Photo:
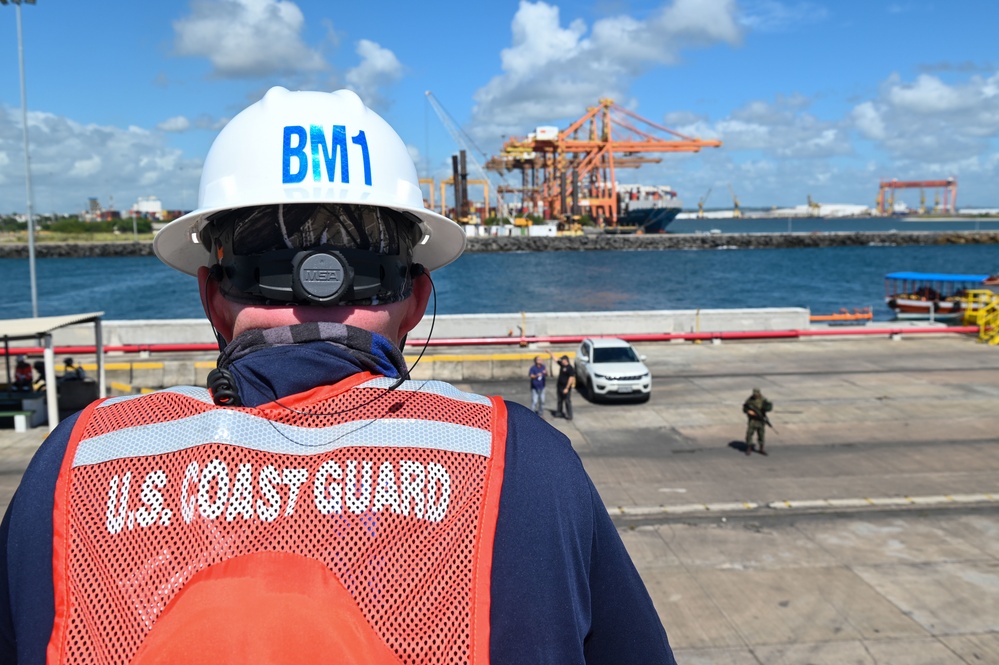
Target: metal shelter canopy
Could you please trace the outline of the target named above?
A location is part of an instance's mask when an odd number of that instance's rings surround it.
[[[58,398],[56,389],[55,362],[52,338],[52,332],[60,328],[77,324],[94,323],[96,355],[98,368],[99,396],[103,398],[106,394],[106,384],[101,321],[104,311],[70,315],[0,320],[0,334],[3,338],[5,355],[8,363],[11,352],[8,342],[19,340],[44,340],[45,383],[53,389],[46,389],[46,396],[49,430],[53,430],[59,422]],[[15,354],[18,347],[14,347]]]
[[[886,279],[901,279],[921,281],[960,282],[981,282],[988,278],[989,274],[965,274],[943,273],[905,272],[895,272],[886,275]]]

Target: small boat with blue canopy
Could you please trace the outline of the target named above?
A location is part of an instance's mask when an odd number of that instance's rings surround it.
[[[894,311],[896,319],[902,319],[952,321],[960,318],[965,304],[965,296],[969,290],[994,288],[988,283],[993,281],[988,274],[969,274],[906,272],[896,272],[885,275],[885,300],[888,307]]]

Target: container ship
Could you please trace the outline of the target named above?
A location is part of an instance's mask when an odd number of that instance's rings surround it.
[[[618,233],[623,234],[640,233],[644,234],[663,233],[682,210],[682,203],[670,186],[658,186],[617,184],[618,216],[617,225],[605,227],[605,233]]]

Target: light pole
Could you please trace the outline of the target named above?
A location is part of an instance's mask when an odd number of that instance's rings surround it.
[[[35,4],[35,0],[10,0],[16,6],[16,17],[20,74],[20,85],[25,167],[25,173],[27,208],[27,220],[30,282],[32,306],[32,317],[38,317],[38,303],[35,261],[35,254],[34,239],[35,233],[33,215],[31,177],[27,117],[27,110],[21,11],[21,3]],[[0,4],[8,5],[8,0],[0,0]]]

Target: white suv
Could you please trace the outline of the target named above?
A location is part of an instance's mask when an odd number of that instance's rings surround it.
[[[639,356],[628,342],[615,338],[589,338],[583,340],[576,354],[575,365],[577,388],[591,399],[603,397],[629,397],[644,401],[648,401],[651,390],[651,372],[644,363],[645,356]]]

